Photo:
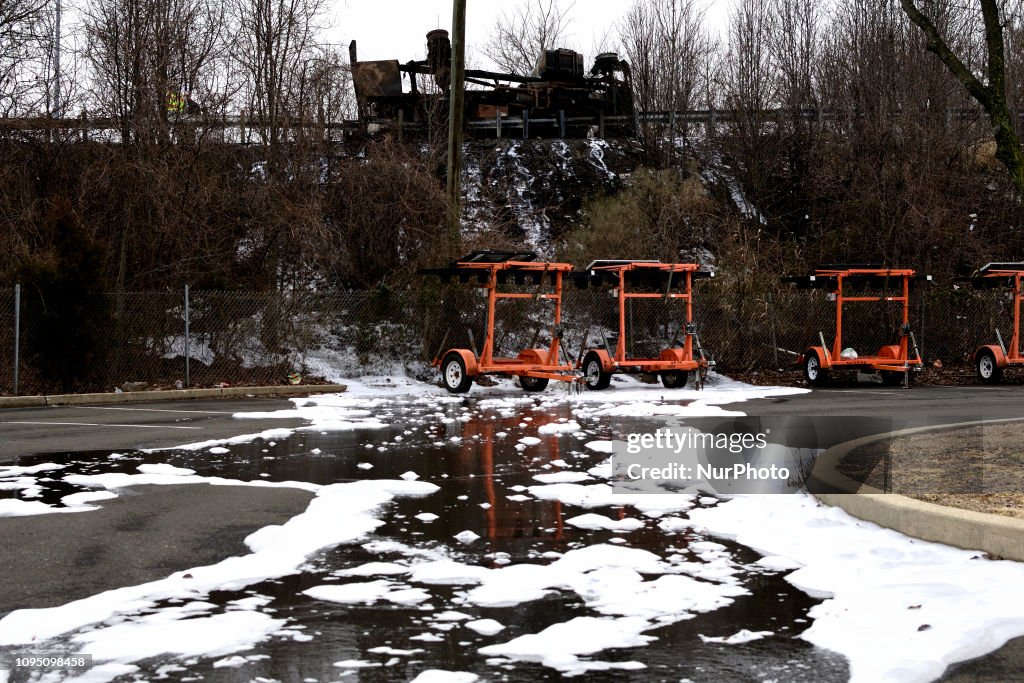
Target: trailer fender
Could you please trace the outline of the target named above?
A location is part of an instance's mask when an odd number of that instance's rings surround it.
[[[587,355],[596,354],[599,358],[602,366],[602,370],[606,372],[614,372],[614,364],[608,352],[604,349],[593,348],[587,351],[583,358],[585,359]]]
[[[669,348],[661,351],[659,360],[677,363],[685,361],[685,350],[680,348]]]
[[[878,354],[879,357],[887,359],[900,359],[900,345],[887,345],[880,347]]]
[[[528,364],[537,365],[546,365],[550,351],[549,349],[525,349],[518,354],[518,359]]]
[[[465,365],[467,375],[471,377],[476,377],[479,373],[478,365],[476,357],[473,352],[467,349],[450,349],[444,353],[441,357],[443,359],[452,353],[460,355]]]
[[[822,369],[827,370],[832,367],[831,357],[830,353],[820,346],[815,346],[807,349],[799,359],[802,364],[811,353],[816,354],[819,360],[820,366]]]
[[[976,363],[982,351],[988,350],[992,352],[996,361],[997,367],[1001,369],[1007,367],[1008,361],[1000,346],[998,345],[986,345],[978,348],[974,357]]]

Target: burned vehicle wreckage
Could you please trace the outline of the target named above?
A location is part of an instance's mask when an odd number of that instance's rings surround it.
[[[533,73],[528,76],[471,69],[466,69],[465,118],[468,135],[480,138],[509,137],[533,138],[556,137],[585,137],[595,127],[600,135],[630,136],[635,128],[630,66],[614,53],[603,53],[597,56],[590,72],[585,71],[583,55],[568,49],[547,49],[542,52]],[[402,132],[426,131],[428,126],[447,125],[452,52],[448,31],[439,29],[427,33],[427,56],[426,60],[401,63],[397,60],[359,61],[355,40],[349,46],[360,123],[366,133],[397,129]]]

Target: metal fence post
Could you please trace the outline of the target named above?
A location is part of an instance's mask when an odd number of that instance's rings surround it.
[[[184,310],[185,332],[184,336],[185,352],[185,384],[186,388],[190,388],[190,315],[189,292],[189,285],[186,284],[184,288]]]
[[[15,285],[14,308],[14,356],[13,379],[13,393],[16,397],[19,393],[19,376],[20,354],[20,309],[21,287],[20,283]]]

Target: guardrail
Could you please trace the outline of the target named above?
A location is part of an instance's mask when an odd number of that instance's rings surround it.
[[[499,114],[492,118],[472,120],[467,123],[467,130],[479,133],[493,133],[496,138],[509,137],[514,130],[519,137],[528,138],[542,131],[564,137],[571,131],[595,129],[600,138],[610,133],[631,133],[644,124],[678,125],[683,124],[724,125],[747,119],[770,121],[795,120],[814,122],[857,120],[868,117],[864,112],[810,108],[774,108],[765,110],[748,111],[733,109],[691,109],[675,111],[650,111],[627,115],[608,116],[603,114],[580,115],[560,110],[556,115],[532,117],[527,109],[521,116],[504,116]],[[374,133],[390,129],[400,133],[426,131],[426,124],[395,118],[368,118],[364,120],[318,121],[286,118],[274,123],[240,114],[220,117],[172,116],[165,122],[170,130],[183,129],[233,131],[232,141],[250,143],[253,132],[273,128],[317,134],[332,140],[337,133],[343,138],[367,132]],[[84,137],[91,133],[109,132],[116,133],[123,128],[121,120],[110,117],[92,117],[84,113],[80,117],[62,118],[41,117],[19,118],[0,118],[0,134],[23,132],[77,132]],[[941,118],[947,128],[954,123],[969,123],[984,118],[984,111],[972,108],[951,108],[941,112],[925,110],[918,112],[921,117]],[[887,114],[891,119],[903,116],[906,112],[894,111]],[[1014,112],[1013,116],[1024,122],[1024,112]]]

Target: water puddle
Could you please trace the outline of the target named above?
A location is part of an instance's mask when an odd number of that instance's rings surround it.
[[[435,494],[416,498],[398,497],[377,514],[383,524],[373,533],[313,557],[301,572],[230,591],[197,596],[202,617],[255,611],[286,623],[254,648],[199,657],[158,656],[133,663],[139,670],[124,674],[123,680],[283,681],[356,679],[370,681],[408,680],[425,669],[473,672],[488,680],[524,681],[557,676],[558,667],[522,656],[483,654],[479,650],[576,619],[618,617],[599,614],[585,587],[549,586],[534,596],[535,586],[511,584],[507,589],[510,605],[502,606],[472,599],[480,580],[445,576],[434,582],[419,580],[413,570],[422,563],[451,561],[463,566],[495,570],[526,564],[552,567],[569,554],[593,546],[653,552],[666,569],[663,576],[689,577],[714,589],[724,584],[739,590],[714,608],[690,610],[642,632],[653,640],[640,647],[609,647],[578,654],[578,660],[608,665],[585,672],[592,680],[846,681],[850,672],[844,658],[795,638],[811,624],[806,612],[818,602],[784,581],[783,573],[755,564],[761,556],[740,544],[703,537],[681,523],[667,530],[658,525],[666,518],[646,516],[631,507],[582,508],[532,497],[527,488],[541,484],[534,476],[569,471],[583,475],[607,457],[584,446],[587,442],[664,425],[638,417],[619,418],[614,426],[585,420],[568,407],[526,400],[513,408],[469,399],[442,403],[391,401],[382,411],[391,427],[345,431],[299,431],[285,438],[229,446],[216,450],[71,454],[21,459],[19,467],[51,462],[65,467],[39,473],[27,499],[60,506],[62,497],[85,490],[62,479],[75,474],[137,473],[139,465],[163,463],[196,471],[196,475],[246,481],[303,482],[323,485],[367,479],[416,479],[440,486]],[[338,602],[315,598],[305,592],[357,584],[368,592],[365,600]],[[567,520],[594,512],[614,522],[637,519],[626,531],[579,528]],[[141,616],[190,608],[187,600],[169,600],[144,611]],[[65,636],[44,649],[83,651]],[[574,419],[582,423],[583,433],[558,432],[558,426]],[[762,636],[748,642],[713,642],[736,636],[744,631]],[[6,489],[0,497],[22,497],[23,490]],[[715,500],[702,497],[694,506],[714,505]],[[498,633],[488,619],[505,627]],[[25,651],[7,647],[1,653]],[[640,571],[647,580],[659,577]]]

